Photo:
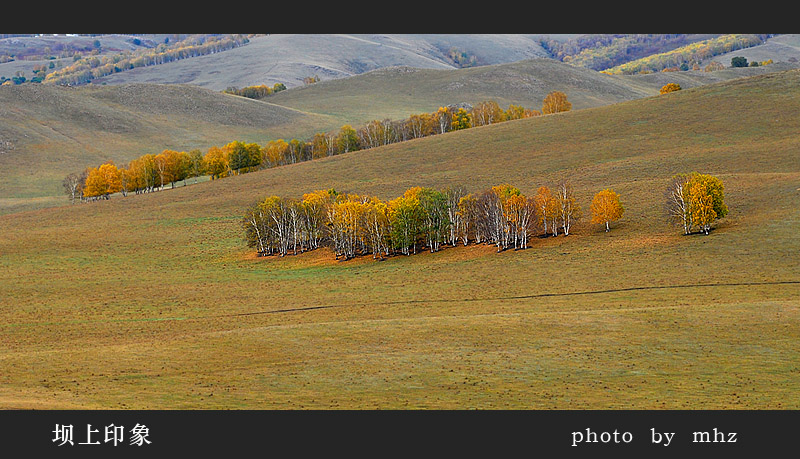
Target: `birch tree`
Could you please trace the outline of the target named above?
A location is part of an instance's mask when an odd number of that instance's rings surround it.
[[[508,230],[512,238],[515,249],[523,249],[527,248],[528,237],[532,228],[532,224],[535,220],[535,214],[536,206],[534,200],[521,194],[515,194],[507,198],[504,203],[504,211],[508,224]]]
[[[567,99],[567,95],[560,91],[553,91],[546,96],[543,100],[542,110],[542,114],[550,114],[568,111],[571,109],[571,104]]]
[[[388,207],[386,203],[375,197],[370,197],[363,205],[363,210],[361,214],[362,222],[367,238],[367,242],[374,259],[383,259],[383,254],[389,255],[389,244],[388,244],[390,225],[389,220]]]
[[[542,186],[538,188],[537,193],[533,198],[536,209],[536,216],[538,224],[542,226],[545,235],[548,235],[548,228],[549,226],[554,237],[558,235],[558,228],[556,221],[559,211],[559,207],[557,202],[550,189],[546,186]]]
[[[343,125],[340,129],[337,140],[338,153],[347,153],[351,151],[356,151],[360,148],[357,134],[354,128],[349,125]]]
[[[581,209],[575,198],[573,187],[569,181],[565,180],[560,182],[556,188],[556,200],[558,207],[558,216],[560,220],[560,225],[565,236],[568,236],[571,227],[573,223],[581,217]]]
[[[453,115],[449,108],[445,107],[440,107],[437,111],[434,116],[436,120],[438,128],[439,133],[442,134],[449,131],[452,123]]]
[[[708,235],[711,223],[717,218],[717,214],[714,209],[713,198],[703,183],[699,182],[693,182],[689,184],[689,192],[688,192],[691,209],[692,223],[699,226],[701,231]]]
[[[448,218],[450,222],[449,239],[451,246],[455,247],[460,234],[462,233],[462,228],[464,224],[463,216],[459,211],[459,203],[466,194],[465,188],[459,186],[447,187],[443,190],[446,200]]]
[[[666,210],[669,221],[683,228],[684,235],[690,234],[692,227],[692,220],[690,208],[690,202],[688,194],[688,187],[689,175],[685,174],[678,174],[673,176],[665,192],[666,200]]]
[[[478,227],[477,222],[479,215],[478,200],[476,196],[470,193],[459,199],[457,212],[458,217],[461,222],[458,233],[458,237],[462,240],[464,246],[468,245],[469,238],[475,239],[476,243],[480,243],[482,239],[482,234]]]
[[[189,152],[189,171],[188,176],[194,178],[194,182],[196,183],[199,176],[203,175],[205,167],[202,151],[195,149]]]
[[[69,198],[71,203],[74,204],[75,199],[79,196],[78,190],[81,182],[80,174],[76,173],[70,173],[62,180],[62,185],[66,194]]]
[[[446,241],[451,225],[447,208],[448,202],[445,194],[432,188],[425,187],[420,189],[417,194],[422,220],[422,225],[421,229],[425,237],[427,245],[432,253],[438,251],[441,243]]]
[[[393,247],[405,255],[410,255],[411,251],[416,254],[416,243],[420,225],[420,213],[419,201],[414,191],[407,190],[404,195],[389,201],[388,206],[391,228],[391,235]]]
[[[690,206],[690,211],[693,223],[701,228],[699,229],[707,235],[714,220],[725,217],[729,211],[724,201],[724,186],[722,181],[718,178],[711,175],[698,173],[692,173],[687,183]]]
[[[619,194],[610,189],[605,189],[595,194],[590,207],[592,216],[591,223],[600,223],[605,225],[605,231],[609,232],[609,222],[617,220],[622,217],[624,210],[619,198]]]

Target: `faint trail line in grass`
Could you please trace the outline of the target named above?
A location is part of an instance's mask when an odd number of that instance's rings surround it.
[[[794,281],[735,282],[730,283],[683,284],[659,286],[644,286],[573,292],[557,292],[521,295],[474,298],[456,298],[382,301],[363,303],[348,303],[323,305],[250,312],[210,315],[191,317],[173,317],[139,318],[88,320],[57,322],[50,321],[46,322],[12,323],[0,324],[1,326],[64,325],[87,324],[110,322],[149,322],[172,321],[190,321],[240,317],[260,315],[278,314],[350,307],[386,306],[406,304],[435,303],[452,303],[486,301],[496,301],[539,298],[575,296],[648,290],[740,286],[791,285],[800,285],[800,280]]]
[[[574,292],[546,293],[522,295],[475,298],[406,300],[361,303],[335,304],[283,309],[242,313],[237,313],[191,318],[186,318],[186,320],[244,316],[274,314],[346,307],[356,307],[427,303],[446,303],[507,300],[586,295],[645,290],[692,288],[705,287],[740,286],[781,285],[800,284],[800,281],[767,281],[761,282],[712,283],[702,284],[684,284],[660,286],[644,286]]]

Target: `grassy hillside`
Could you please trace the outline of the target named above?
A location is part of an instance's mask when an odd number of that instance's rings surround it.
[[[688,44],[717,36],[713,34],[581,34],[566,40],[553,40],[545,38],[543,45],[554,59],[599,71],[654,54],[663,53]]]
[[[109,160],[122,164],[145,153],[157,153],[166,148],[185,150],[196,148],[206,150],[210,145],[226,143],[237,138],[263,142],[287,132],[311,135],[318,126],[334,125],[324,117],[191,86],[127,85],[112,87],[87,87],[73,88],[45,85],[0,86],[0,167],[3,171],[3,179],[0,183],[0,198],[13,200],[61,195],[60,182],[66,174]]]
[[[798,409],[797,340],[800,336],[799,183],[800,70],[722,83],[606,106],[476,128],[146,195],[0,216],[0,289],[5,297],[0,307],[0,407],[7,408],[608,408],[689,408]],[[608,233],[584,222],[568,237],[534,239],[529,250],[494,253],[493,247],[469,246],[375,262],[368,258],[337,264],[326,249],[287,258],[254,258],[244,245],[239,220],[245,205],[269,194],[292,196],[323,187],[393,198],[410,186],[463,184],[473,191],[506,181],[528,193],[565,175],[572,177],[585,213],[592,193],[608,186],[621,193],[626,216]],[[686,236],[662,222],[661,194],[671,174],[694,170],[711,173],[723,179],[730,213],[709,236]]]
[[[389,66],[405,65],[418,68],[441,69],[457,68],[458,64],[448,57],[450,49],[454,48],[476,58],[480,65],[512,62],[535,57],[545,57],[546,53],[534,37],[523,35],[460,35],[436,34],[430,35],[408,34],[276,34],[251,38],[249,45],[222,53],[194,58],[159,66],[149,67],[112,75],[97,81],[110,84],[137,82],[166,83],[187,83],[221,91],[230,86],[242,87],[254,85],[282,83],[289,87],[303,86],[303,78],[317,75],[323,80],[342,78]]]
[[[718,83],[735,79],[763,75],[795,69],[798,65],[788,62],[777,62],[763,67],[727,68],[711,72],[700,71],[657,72],[649,74],[626,75],[620,77],[633,87],[639,87],[644,90],[657,90],[669,83],[677,83],[684,89],[710,84]]]
[[[653,95],[666,83],[677,82],[686,88],[732,78],[767,73],[789,68],[783,64],[712,72],[695,72],[626,76],[612,76],[546,59],[535,59],[519,62],[460,69],[437,70],[394,67],[284,91],[261,101],[254,101],[188,85],[133,84],[69,88],[45,85],[0,86],[0,162],[5,178],[0,184],[0,213],[64,204],[60,182],[66,174],[109,160],[122,164],[145,153],[157,153],[166,148],[185,150],[196,148],[206,151],[210,146],[223,144],[235,139],[261,143],[280,138],[310,139],[314,133],[335,130],[347,122],[357,127],[375,119],[404,119],[413,113],[434,112],[439,106],[462,102],[474,103],[496,99],[504,108],[513,103],[538,110],[547,92],[558,90],[566,92],[575,110],[620,102]]]
[[[433,112],[440,106],[454,103],[496,100],[505,107],[512,103],[538,109],[546,93],[554,89],[566,90],[576,109],[626,100],[654,93],[653,89],[632,88],[613,77],[547,60],[534,60],[517,63],[456,70],[424,70],[405,67],[379,70],[362,75],[284,91],[261,101],[255,101],[189,85],[134,84],[69,88],[45,85],[0,86],[0,152],[0,163],[5,171],[5,179],[0,185],[0,212],[64,203],[59,184],[66,174],[110,159],[122,164],[147,152],[157,153],[166,148],[185,150],[196,148],[206,151],[210,146],[223,144],[235,139],[262,143],[279,138],[311,138],[314,133],[337,129],[346,122],[358,126],[374,119],[403,119],[414,113]]]
[[[553,90],[565,91],[575,110],[639,98],[657,93],[640,87],[632,87],[623,79],[597,73],[591,70],[560,63],[550,59],[535,59],[512,63],[454,70],[415,69],[408,67],[395,67],[377,70],[349,78],[329,81],[278,93],[268,99],[273,103],[306,111],[331,115],[356,123],[385,118],[400,119],[414,113],[435,111],[439,106],[462,102],[474,104],[487,100],[496,100],[504,109],[511,103],[540,110],[544,97]]]
[[[711,60],[716,61],[727,67],[731,66],[731,58],[737,56],[742,56],[747,58],[748,62],[763,62],[771,59],[775,62],[789,63],[796,66],[800,60],[800,35],[796,34],[782,34],[768,39],[764,44],[715,56]]]
[[[431,112],[439,106],[462,102],[474,104],[488,100],[495,100],[504,108],[512,103],[541,111],[542,100],[550,91],[565,91],[574,110],[601,106],[656,95],[662,86],[671,82],[678,82],[684,89],[733,79],[783,71],[794,68],[790,63],[778,63],[763,67],[729,69],[713,72],[694,71],[661,73],[646,75],[608,75],[549,59],[532,59],[512,63],[453,70],[438,70],[397,67],[376,70],[344,79],[329,81],[278,93],[266,99],[273,103],[305,111],[333,116],[356,125],[376,119],[402,119],[412,113]]]
[[[800,36],[793,34],[779,35],[770,37],[748,34],[731,34],[693,43],[689,45],[662,53],[654,53],[636,60],[605,70],[612,74],[634,74],[650,72],[658,72],[668,67],[677,68],[683,63],[691,67],[696,64],[702,69],[713,61],[718,63],[727,68],[731,67],[731,58],[737,56],[743,56],[748,58],[748,62],[764,62],[770,60],[774,63],[778,63],[783,67],[797,68],[800,55]]]
[[[88,83],[100,75],[126,71],[131,68],[157,64],[225,50],[246,43],[246,37],[234,34],[227,36],[212,34],[143,34],[135,35],[110,34],[89,36],[69,35],[16,36],[0,39],[0,83],[11,76],[22,77],[24,81],[75,86]]]

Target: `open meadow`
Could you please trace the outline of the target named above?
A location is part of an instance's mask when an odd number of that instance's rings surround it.
[[[800,71],[791,70],[570,112],[504,122],[142,195],[0,215],[0,408],[179,409],[415,408],[608,409],[800,409],[800,255]],[[567,176],[572,180],[584,217],[568,237],[531,238],[528,249],[498,253],[493,246],[473,244],[375,261],[369,256],[338,263],[329,248],[283,257],[257,257],[245,244],[241,221],[246,206],[271,194],[298,198],[305,192],[327,188],[391,199],[413,186],[464,185],[471,192],[508,182],[528,195]],[[708,235],[687,235],[665,222],[663,194],[672,175],[693,170],[722,178],[729,212]],[[620,193],[626,215],[607,232],[587,222],[592,194],[609,187]]]

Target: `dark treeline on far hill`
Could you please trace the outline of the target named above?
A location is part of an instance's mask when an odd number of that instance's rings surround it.
[[[194,34],[186,36],[176,36],[179,40],[170,41],[168,37],[161,43],[145,46],[145,41],[135,37],[129,40],[144,47],[131,51],[123,51],[104,54],[100,40],[95,40],[90,49],[72,47],[64,49],[54,47],[42,49],[40,59],[56,59],[56,57],[68,57],[63,53],[72,53],[73,63],[64,67],[53,65],[41,65],[34,70],[35,75],[29,82],[71,86],[84,84],[108,75],[141,67],[162,64],[188,58],[210,54],[235,48],[249,43],[248,36],[237,34]],[[19,84],[26,81],[25,79],[8,80],[9,83]],[[15,60],[12,56],[0,56],[4,61]]]
[[[222,146],[212,146],[206,153],[196,150],[189,152],[165,150],[158,154],[146,154],[129,162],[128,166],[118,167],[110,162],[66,177],[63,183],[65,191],[71,200],[91,201],[108,198],[110,194],[121,192],[125,197],[130,191],[136,194],[161,190],[168,183],[173,187],[176,182],[207,175],[214,179],[356,151],[453,131],[518,119],[571,110],[571,105],[564,93],[554,91],[545,98],[540,112],[511,104],[505,111],[494,101],[481,102],[475,106],[455,106],[441,107],[434,113],[414,114],[402,121],[375,120],[357,129],[349,125],[342,126],[338,132],[317,133],[312,139],[304,140],[292,139],[288,142],[282,139],[273,140],[264,145],[234,141]]]
[[[689,43],[690,34],[586,34],[564,41],[553,40],[546,37],[539,42],[555,59],[596,70],[602,70],[652,54],[666,51]]]
[[[545,37],[539,42],[554,58],[564,62],[600,71],[614,69],[613,73],[636,73],[661,71],[667,68],[678,67],[684,64],[689,68],[716,55],[761,44],[772,34],[586,34],[564,41],[553,40]]]

